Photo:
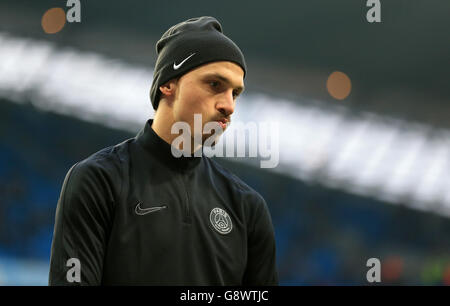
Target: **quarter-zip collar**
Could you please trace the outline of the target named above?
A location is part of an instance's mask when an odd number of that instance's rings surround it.
[[[136,138],[138,143],[150,154],[154,156],[169,167],[175,170],[180,171],[184,171],[191,170],[198,166],[204,156],[202,151],[202,157],[195,157],[193,152],[192,157],[188,157],[182,156],[178,158],[172,154],[172,146],[160,137],[156,133],[151,126],[153,122],[153,119],[149,119],[146,123],[144,128],[137,134]],[[173,146],[173,151],[182,152],[174,147]]]

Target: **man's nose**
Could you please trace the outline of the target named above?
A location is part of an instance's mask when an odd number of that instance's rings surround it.
[[[226,117],[231,116],[229,115],[233,114],[235,106],[235,102],[233,98],[233,94],[231,90],[230,92],[225,93],[224,95],[218,103],[217,106],[218,110]]]

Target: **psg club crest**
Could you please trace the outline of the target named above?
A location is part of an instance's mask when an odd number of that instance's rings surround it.
[[[232,222],[230,217],[229,216],[223,209],[219,208],[215,208],[211,210],[210,217],[210,221],[213,227],[221,234],[227,234],[231,232],[232,228]]]

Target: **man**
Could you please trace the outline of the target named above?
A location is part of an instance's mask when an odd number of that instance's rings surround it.
[[[202,128],[210,121],[225,129],[234,110],[236,97],[242,92],[246,67],[244,58],[239,48],[224,34],[218,21],[210,16],[187,20],[170,28],[158,42],[156,48],[158,54],[150,96],[156,114],[137,136],[113,147],[105,148],[73,166],[65,178],[57,208],[50,266],[49,285],[85,284],[90,285],[128,284],[145,285],[275,285],[279,283],[276,268],[274,231],[266,203],[259,194],[217,163],[201,154],[202,143],[209,137],[218,137],[220,133],[201,133],[201,142],[184,143],[177,147],[173,143],[177,135],[171,134],[172,126],[183,121],[190,127],[192,139],[199,135],[194,126],[194,114],[201,115]],[[178,153],[193,153],[189,156],[174,157]]]

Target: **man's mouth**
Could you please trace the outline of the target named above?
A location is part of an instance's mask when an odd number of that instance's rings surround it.
[[[225,130],[227,127],[229,123],[229,120],[224,118],[223,119],[217,120],[215,121],[218,122],[222,129]]]

